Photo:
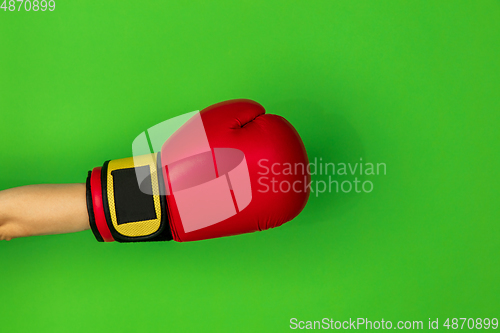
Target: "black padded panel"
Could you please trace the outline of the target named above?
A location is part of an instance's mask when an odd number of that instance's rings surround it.
[[[154,204],[153,196],[142,192],[139,187],[136,175],[135,168],[130,168],[126,169],[121,169],[112,171],[111,174],[113,178],[114,193],[114,197],[117,221],[118,225],[134,222],[156,219],[157,217]],[[140,185],[142,187],[147,186],[148,193],[152,193],[151,177],[150,177]],[[149,166],[138,167],[141,173],[145,172],[149,172]]]

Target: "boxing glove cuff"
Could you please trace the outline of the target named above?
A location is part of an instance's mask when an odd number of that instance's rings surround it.
[[[97,240],[108,242],[114,241],[123,242],[166,241],[173,240],[168,220],[166,201],[164,195],[162,174],[159,153],[141,156],[109,161],[105,162],[102,168],[95,168],[89,175],[87,181],[87,206],[91,228]],[[137,177],[138,173],[147,176],[140,184]]]

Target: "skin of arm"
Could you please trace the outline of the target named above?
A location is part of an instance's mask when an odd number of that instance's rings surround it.
[[[86,184],[51,184],[49,185],[29,185],[0,191],[0,240],[10,240],[14,238],[42,235],[68,233],[86,230],[90,228],[86,202]]]

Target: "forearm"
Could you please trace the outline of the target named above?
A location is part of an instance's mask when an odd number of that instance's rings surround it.
[[[9,240],[14,238],[40,235],[68,233],[89,229],[89,222],[86,204],[86,189],[85,184],[55,184],[53,185],[31,185],[0,191],[0,240]]]

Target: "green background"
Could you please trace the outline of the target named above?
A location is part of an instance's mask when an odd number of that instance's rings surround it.
[[[140,331],[189,332],[289,332],[290,317],[306,320],[365,318],[372,320],[423,320],[452,317],[500,317],[500,249],[499,160],[500,136],[500,1],[188,1],[57,1],[54,12],[0,12],[0,190],[28,184],[85,182],[87,171],[106,160],[131,156],[131,141],[142,131],[166,119],[231,98],[251,98],[266,106],[266,110],[287,117],[301,134],[310,158],[331,162],[359,162],[387,163],[387,175],[361,177],[374,183],[372,193],[330,193],[311,197],[303,213],[283,227],[259,233],[191,243],[97,244],[90,231],[0,242],[0,332],[136,332]],[[352,176],[333,176],[340,181]]]

